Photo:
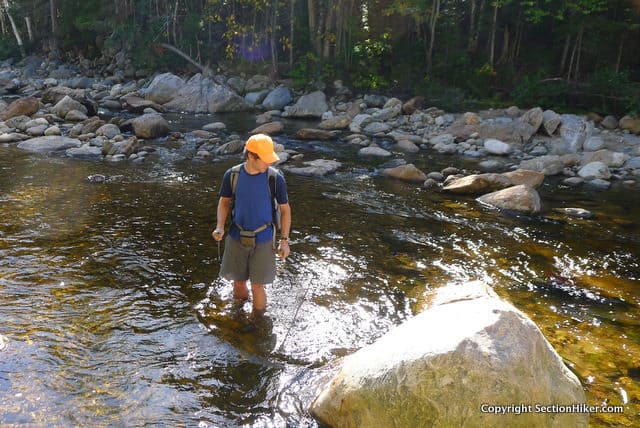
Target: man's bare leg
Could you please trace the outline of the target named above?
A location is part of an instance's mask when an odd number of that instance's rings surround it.
[[[233,281],[234,289],[234,303],[237,305],[242,305],[249,297],[249,292],[247,286],[247,281]]]
[[[258,317],[263,315],[266,311],[267,298],[265,290],[263,284],[251,284],[253,300],[253,311],[254,317]]]

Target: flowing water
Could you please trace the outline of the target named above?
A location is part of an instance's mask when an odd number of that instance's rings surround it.
[[[380,161],[357,161],[356,148],[342,143],[303,142],[282,137],[280,142],[305,154],[305,159],[330,158],[345,162],[337,175],[322,179],[286,175],[293,213],[292,254],[286,261],[278,261],[278,280],[268,288],[269,317],[257,332],[239,332],[243,317],[231,307],[232,286],[218,279],[218,248],[209,235],[214,225],[217,193],[224,170],[238,161],[230,158],[217,162],[194,162],[182,143],[163,142],[143,164],[82,161],[23,153],[13,146],[0,146],[0,334],[8,339],[0,353],[0,425],[53,426],[317,426],[306,411],[319,380],[328,373],[331,362],[367,344],[422,309],[429,294],[443,284],[482,279],[530,316],[582,381],[590,404],[624,405],[624,413],[592,414],[591,426],[632,426],[640,413],[640,195],[637,188],[615,188],[607,192],[562,189],[549,180],[540,190],[545,210],[541,216],[512,215],[481,207],[471,198],[444,195],[371,174]],[[412,160],[425,171],[438,170],[461,160],[422,153]],[[553,208],[580,207],[594,212],[594,219],[570,218]],[[89,183],[86,176],[104,173],[106,183]]]

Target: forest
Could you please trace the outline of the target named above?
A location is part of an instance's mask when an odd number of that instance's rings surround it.
[[[125,50],[137,68],[154,71],[190,72],[194,65],[167,47],[176,47],[206,69],[221,73],[263,73],[275,78],[286,78],[305,88],[340,79],[355,91],[387,93],[400,97],[421,95],[434,105],[453,110],[502,106],[512,104],[607,114],[640,113],[640,0],[158,0],[0,0],[1,11],[0,60],[40,53],[57,53],[61,59],[72,61],[80,59],[97,60],[105,49]]]

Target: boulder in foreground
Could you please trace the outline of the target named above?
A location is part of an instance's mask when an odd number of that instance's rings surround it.
[[[338,373],[322,390],[311,405],[311,413],[322,423],[332,427],[388,427],[467,426],[500,427],[509,426],[588,427],[588,413],[549,413],[537,411],[535,405],[579,405],[586,402],[584,391],[578,379],[565,365],[534,323],[524,314],[498,296],[487,286],[478,281],[466,284],[446,286],[438,290],[431,308],[392,330],[370,345],[345,358]],[[531,405],[531,410],[496,415],[488,411],[499,405]]]

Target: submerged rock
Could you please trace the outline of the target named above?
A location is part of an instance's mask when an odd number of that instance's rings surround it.
[[[586,398],[579,380],[565,365],[535,324],[524,314],[498,296],[487,286],[477,281],[461,285],[449,285],[438,290],[432,307],[392,330],[370,345],[345,358],[338,373],[321,391],[312,403],[310,411],[321,423],[334,427],[368,427],[489,426],[496,427],[509,426],[588,427],[589,413],[551,413],[536,411],[536,404],[572,405],[586,403]],[[523,405],[522,411],[495,415],[489,405]]]

